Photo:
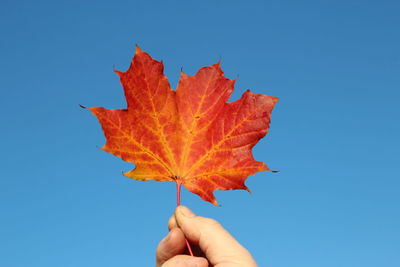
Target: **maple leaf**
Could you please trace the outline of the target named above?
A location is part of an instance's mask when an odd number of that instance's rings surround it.
[[[278,98],[246,91],[240,99],[231,103],[226,103],[233,91],[235,80],[226,78],[219,63],[200,69],[193,77],[182,72],[176,91],[172,90],[166,77],[163,73],[163,63],[156,60],[136,46],[136,51],[129,69],[125,72],[116,71],[122,83],[127,103],[127,109],[106,109],[102,107],[89,108],[93,114],[97,116],[106,137],[106,144],[102,149],[136,165],[136,168],[123,175],[138,180],[174,181],[185,186],[188,190],[198,195],[204,200],[218,205],[213,192],[217,190],[248,189],[244,183],[248,176],[268,169],[265,163],[254,160],[251,149],[265,135],[269,127],[271,112]]]

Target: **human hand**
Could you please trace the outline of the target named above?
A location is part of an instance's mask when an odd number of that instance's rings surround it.
[[[185,206],[177,206],[175,213],[170,219],[168,225],[170,232],[159,244],[156,251],[156,267],[208,267],[210,265],[214,267],[257,267],[256,263],[249,252],[234,239],[219,223],[212,219],[197,216]],[[183,255],[186,248],[185,236],[193,248],[198,248],[200,254],[194,253],[203,257],[196,257]]]

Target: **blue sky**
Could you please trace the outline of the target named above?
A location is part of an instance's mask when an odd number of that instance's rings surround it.
[[[280,173],[260,173],[248,179],[252,194],[242,191],[216,192],[221,207],[215,207],[184,190],[181,201],[199,214],[217,219],[252,252],[260,266],[272,267],[363,267],[400,265],[400,182],[397,168],[399,164],[400,66],[400,3],[396,1],[308,1],[12,1],[2,0],[0,11],[0,112],[1,137],[0,200],[0,265],[10,267],[153,266],[155,246],[167,231],[167,221],[175,206],[175,185],[167,182],[139,182],[121,176],[133,166],[99,149],[104,143],[104,137],[96,118],[77,105],[122,108],[125,104],[119,80],[113,69],[125,71],[129,65],[136,44],[165,64],[165,72],[172,86],[176,86],[181,66],[188,75],[219,60],[228,78],[238,78],[233,99],[237,99],[247,89],[281,98],[273,113],[270,133],[255,147],[254,156]]]

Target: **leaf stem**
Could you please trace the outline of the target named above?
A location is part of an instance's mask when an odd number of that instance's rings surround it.
[[[181,185],[182,185],[180,181],[176,180],[177,197],[177,206],[181,205],[180,204],[180,199]],[[185,239],[186,245],[190,255],[193,256],[194,256],[194,255],[191,248],[190,244],[186,238],[185,236]]]

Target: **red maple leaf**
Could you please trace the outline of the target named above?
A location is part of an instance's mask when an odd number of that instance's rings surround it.
[[[193,77],[182,72],[176,91],[172,90],[166,77],[163,73],[163,63],[157,61],[137,47],[136,52],[129,69],[125,72],[115,71],[120,77],[127,103],[127,109],[106,109],[102,107],[89,108],[101,123],[106,139],[106,144],[102,149],[136,165],[135,169],[124,174],[125,176],[139,180],[175,181],[180,189],[181,184],[205,200],[217,205],[213,190],[248,189],[244,183],[248,176],[268,169],[265,163],[254,160],[251,150],[258,141],[265,136],[269,127],[271,112],[278,98],[246,91],[240,99],[231,103],[226,103],[233,91],[235,80],[225,78],[219,64],[201,68]]]

